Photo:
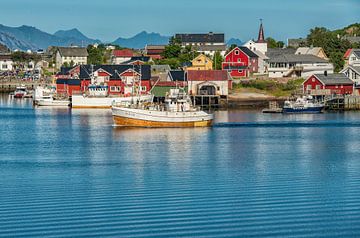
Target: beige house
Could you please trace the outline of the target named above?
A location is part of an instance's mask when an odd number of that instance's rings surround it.
[[[327,60],[329,59],[325,53],[325,51],[320,47],[300,47],[296,50],[295,54],[300,55],[313,55],[323,59]]]
[[[87,61],[88,53],[86,48],[74,47],[58,47],[56,53],[56,67],[59,68],[66,63],[70,65],[82,65],[87,64]]]
[[[187,67],[187,70],[212,70],[213,68],[213,61],[208,57],[203,54],[198,55],[196,58],[191,61],[192,65],[192,66]]]

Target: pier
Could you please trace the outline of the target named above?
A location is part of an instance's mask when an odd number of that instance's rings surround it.
[[[326,110],[333,111],[345,111],[356,110],[360,110],[360,96],[357,96],[347,95],[345,96],[335,96],[325,97],[324,101]]]

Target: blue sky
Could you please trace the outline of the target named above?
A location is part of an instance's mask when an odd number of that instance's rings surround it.
[[[172,35],[178,32],[224,32],[227,39],[234,37],[244,41],[256,37],[260,18],[264,18],[265,34],[280,40],[296,37],[306,36],[309,30],[315,26],[324,26],[331,29],[340,28],[355,22],[360,22],[360,0],[206,0],[104,0],[100,1],[90,0],[7,0],[1,3],[0,12],[0,23],[11,26],[30,25],[51,33],[61,29],[77,28],[87,36],[105,41],[112,41],[119,37],[130,37],[141,31],[156,32],[166,35]]]

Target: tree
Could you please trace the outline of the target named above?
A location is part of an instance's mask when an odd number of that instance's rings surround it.
[[[277,41],[273,38],[269,37],[266,39],[268,46],[268,48],[283,48],[285,45],[286,44],[282,41]]]
[[[103,44],[102,48],[100,44],[97,48],[91,45],[90,44],[87,48],[88,54],[88,63],[91,64],[96,65],[103,64],[105,61],[105,57],[104,57],[106,49],[104,45]]]
[[[223,57],[222,56],[220,52],[218,51],[216,51],[213,58],[213,69],[216,70],[221,70],[222,68]]]
[[[182,48],[180,43],[178,39],[174,37],[172,37],[169,42],[169,45],[166,46],[164,51],[162,55],[165,58],[178,58],[181,53]]]

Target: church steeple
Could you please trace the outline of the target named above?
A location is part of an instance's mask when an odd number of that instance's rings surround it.
[[[260,21],[261,22],[259,31],[257,43],[265,43],[266,41],[265,42],[264,32],[262,20],[261,18]]]

